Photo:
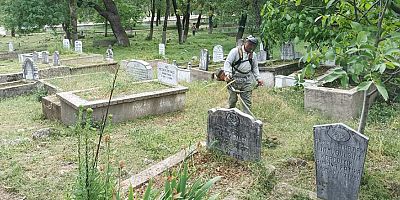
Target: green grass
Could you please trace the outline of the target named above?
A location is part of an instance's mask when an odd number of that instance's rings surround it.
[[[41,105],[37,100],[37,94],[0,100],[0,170],[0,184],[29,199],[64,199],[70,193],[77,174],[76,139],[71,129],[60,124],[43,119]],[[236,190],[240,199],[279,199],[286,196],[274,192],[274,183],[285,182],[296,187],[315,191],[315,171],[313,159],[313,146],[312,127],[317,124],[334,123],[339,122],[325,117],[316,111],[304,111],[303,90],[294,88],[287,89],[273,89],[259,88],[253,92],[253,113],[264,122],[262,140],[262,161],[258,164],[239,162],[243,165],[250,166],[249,182],[231,183],[228,190],[222,183],[215,188],[224,195]],[[123,173],[123,178],[127,178],[150,165],[167,157],[178,151],[183,147],[196,142],[205,140],[207,128],[207,111],[211,108],[227,106],[228,95],[222,82],[214,82],[198,81],[198,82],[183,84],[188,87],[185,109],[179,112],[141,118],[111,126],[105,132],[111,135],[112,149],[111,156],[115,167],[119,160],[125,160],[127,165]],[[370,139],[363,180],[360,193],[360,199],[400,199],[400,173],[400,111],[397,105],[378,104],[371,108],[369,123],[365,133]],[[174,32],[169,32],[170,41],[167,45],[167,58],[183,63],[198,55],[202,47],[211,50],[215,44],[223,44],[225,52],[234,46],[234,38],[218,33],[211,35],[201,32],[194,37],[190,36],[186,44],[178,46]],[[130,40],[133,46],[126,48],[114,46],[114,52],[117,59],[137,59],[150,60],[158,58],[158,47],[160,32],[155,32],[155,41],[145,41],[145,30]],[[64,90],[87,89],[96,87],[109,88],[113,75],[109,73],[97,73],[77,77],[73,76],[61,79],[53,79],[49,81]],[[35,141],[30,140],[32,132],[43,127],[51,127],[56,129],[56,134],[47,140]],[[210,166],[215,166],[222,161],[228,170],[236,170],[236,161],[222,156],[212,157]],[[90,46],[94,38],[89,38],[83,42],[85,51],[104,54],[106,48],[94,48]],[[289,158],[300,158],[307,162],[307,166],[291,166],[285,161]],[[264,172],[263,164],[273,164],[276,168],[275,177],[269,177]],[[207,178],[212,172],[202,165],[200,174]],[[356,129],[357,120],[340,121]],[[305,197],[297,195],[287,199],[303,199]],[[130,86],[119,84],[116,88],[130,88]]]

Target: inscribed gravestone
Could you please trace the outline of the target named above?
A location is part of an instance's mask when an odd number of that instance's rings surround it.
[[[165,44],[159,44],[159,55],[165,56]]]
[[[217,46],[214,46],[213,51],[213,62],[223,62],[224,60],[223,46],[219,45],[215,45]]]
[[[153,72],[152,68],[149,63],[146,62],[141,60],[130,60],[126,65],[126,69],[129,75],[138,81],[147,80],[152,80],[153,78]]]
[[[53,55],[53,66],[60,66],[60,56],[58,51],[55,51]]]
[[[8,50],[9,52],[13,52],[14,51],[14,47],[12,42],[9,42],[8,46]]]
[[[262,125],[261,121],[255,119],[251,116],[246,114],[235,108],[233,109],[212,109],[208,111],[207,144],[207,148],[215,148],[239,160],[260,160],[261,158]]]
[[[157,77],[160,82],[163,83],[171,85],[177,85],[178,83],[178,67],[170,64],[160,62],[160,63],[157,64]]]
[[[84,52],[83,51],[82,41],[75,41],[75,52],[80,54]]]
[[[295,52],[293,43],[289,42],[290,43],[284,43],[281,48],[281,59],[284,60],[293,60],[295,57]]]
[[[38,80],[39,78],[38,70],[36,66],[31,58],[26,58],[22,66],[23,68],[23,78],[27,80]]]
[[[262,42],[260,44],[260,52],[258,54],[258,61],[266,61],[267,59],[267,53],[264,49],[264,46]]]
[[[314,126],[314,152],[316,169],[317,195],[320,198],[328,200],[358,200],[358,193],[362,176],[369,138],[357,132],[343,124],[339,123],[340,124],[333,124]]]
[[[68,49],[70,49],[70,43],[69,39],[63,39],[63,48]]]
[[[200,53],[200,57],[199,68],[201,70],[208,71],[209,54],[209,53],[207,49],[202,49]]]
[[[38,52],[34,51],[33,53],[32,60],[33,58],[33,62],[36,62],[34,63],[38,62],[39,58],[39,56]]]
[[[43,51],[42,54],[42,63],[44,64],[48,64],[49,62],[49,52],[45,51]]]
[[[106,60],[111,61],[113,61],[113,51],[111,45],[110,45],[106,52]]]

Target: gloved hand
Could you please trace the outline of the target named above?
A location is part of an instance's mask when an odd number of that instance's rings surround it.
[[[260,79],[258,80],[257,81],[258,86],[264,86],[264,81]]]
[[[226,75],[224,78],[225,83],[226,82],[230,82],[232,79],[230,75]]]

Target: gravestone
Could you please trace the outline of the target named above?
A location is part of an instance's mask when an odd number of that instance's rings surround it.
[[[75,41],[75,52],[81,54],[83,53],[83,50],[82,41]]]
[[[200,53],[200,57],[199,68],[201,70],[208,71],[209,57],[209,53],[207,49],[202,49]]]
[[[328,200],[357,200],[367,150],[369,138],[340,123],[338,124],[331,124],[314,126],[314,153],[316,169],[317,195],[320,198]]]
[[[126,65],[126,69],[129,75],[134,78],[134,80],[138,81],[147,80],[152,80],[153,78],[153,72],[152,68],[149,63],[146,62],[141,60],[130,60]]]
[[[291,60],[295,59],[295,52],[293,43],[289,42],[288,43],[284,43],[281,48],[281,59],[284,60]]]
[[[33,62],[37,63],[39,59],[39,55],[38,52],[34,51],[32,55],[34,56],[32,56]]]
[[[159,55],[165,56],[165,44],[161,44],[163,43],[159,44]]]
[[[261,120],[257,120],[250,116],[235,108],[231,109],[212,109],[208,111],[207,144],[208,148],[219,150],[235,158],[241,160],[252,161],[261,159],[262,124]]]
[[[43,51],[42,54],[42,63],[44,64],[48,64],[49,62],[49,52],[47,51]]]
[[[27,54],[20,54],[18,55],[19,63],[22,63],[20,64],[24,63],[25,59],[28,58],[33,58],[33,54],[31,53]]]
[[[264,46],[262,42],[260,44],[260,52],[258,54],[258,58],[257,56],[258,61],[266,61],[267,59],[267,53],[264,49]]]
[[[219,45],[215,45],[217,46],[214,46],[213,51],[213,62],[223,62],[224,60],[223,46]]]
[[[106,53],[106,60],[109,61],[113,61],[113,53],[112,46],[110,45],[107,50]]]
[[[178,67],[170,64],[164,63],[159,62],[157,65],[157,77],[160,82],[163,83],[170,85],[178,85]]]
[[[38,70],[35,64],[31,58],[26,58],[22,66],[23,70],[23,78],[27,80],[38,80],[39,78]]]
[[[69,39],[63,39],[63,48],[68,49],[69,51],[70,47],[70,43]]]
[[[14,51],[14,47],[12,42],[9,42],[8,46],[8,50],[9,52],[13,52]]]
[[[176,59],[175,61],[174,59],[172,63],[174,66],[178,66],[177,63]]]
[[[53,66],[60,66],[60,56],[58,51],[55,51],[53,55]]]

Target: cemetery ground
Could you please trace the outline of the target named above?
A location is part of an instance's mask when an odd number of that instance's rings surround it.
[[[318,124],[335,123],[339,121],[324,117],[318,111],[304,111],[303,92],[302,88],[257,88],[253,94],[253,114],[263,122],[262,149],[262,158],[260,162],[240,162],[218,153],[210,153],[203,149],[195,158],[192,170],[197,169],[194,176],[206,179],[216,176],[224,176],[213,189],[211,193],[221,193],[221,197],[235,197],[239,199],[309,199],[304,193],[288,194],[288,188],[280,187],[284,183],[297,188],[315,191],[315,167],[313,155],[313,136],[312,127]],[[65,199],[70,195],[77,176],[77,139],[72,128],[67,127],[58,122],[43,119],[41,104],[38,100],[42,93],[39,91],[34,94],[0,100],[0,196],[4,193],[4,197],[34,199]],[[105,132],[111,135],[111,154],[113,166],[117,168],[118,162],[123,159],[126,164],[122,172],[121,179],[123,180],[166,158],[182,149],[205,139],[207,135],[207,111],[212,108],[226,107],[228,95],[223,82],[198,81],[191,83],[183,83],[188,89],[185,110],[162,115],[145,117],[122,123],[110,125]],[[370,140],[360,192],[360,199],[400,199],[400,111],[398,104],[388,105],[379,101],[371,108],[366,134]],[[176,60],[180,63],[188,62],[193,56],[199,56],[200,49],[205,48],[211,50],[213,45],[222,44],[226,52],[234,46],[234,37],[216,33],[211,36],[201,31],[196,37],[190,37],[185,45],[178,45],[175,38],[171,35],[171,41],[167,44],[166,53],[169,61]],[[132,46],[128,48],[114,47],[115,60],[130,59],[153,60],[162,58],[158,56],[158,40],[144,41],[145,33],[139,33],[131,39]],[[76,80],[61,87],[91,87],[104,80],[111,82],[112,75],[103,74],[99,76]],[[32,140],[32,133],[36,130],[50,126],[53,134],[47,139]],[[91,42],[99,36],[83,40],[84,52],[104,53],[106,48],[92,47]],[[358,120],[340,121],[354,128],[358,125]],[[49,49],[57,49],[57,43],[52,40]],[[155,38],[160,38],[160,31],[155,31]],[[106,156],[102,147],[101,161]],[[271,173],[272,169],[271,164],[276,169]]]

